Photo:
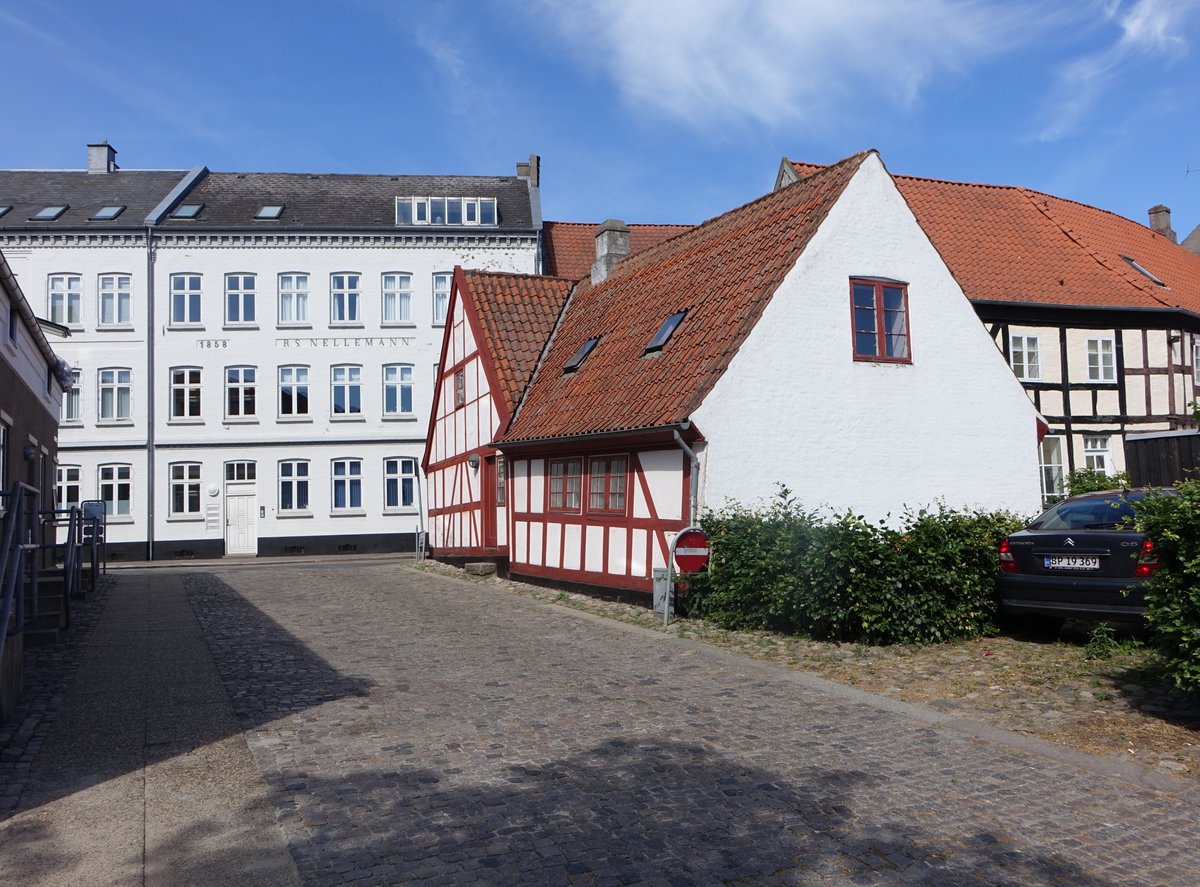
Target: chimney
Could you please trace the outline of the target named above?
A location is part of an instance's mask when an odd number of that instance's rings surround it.
[[[595,237],[596,245],[596,258],[591,269],[591,280],[593,284],[598,284],[607,278],[618,263],[630,255],[630,236],[628,227],[621,220],[609,219],[597,228]]]
[[[536,154],[531,154],[528,163],[522,162],[517,163],[517,177],[528,180],[533,188],[539,188],[540,170],[540,157]]]
[[[1175,231],[1171,227],[1170,209],[1164,205],[1160,204],[1153,207],[1149,210],[1149,227],[1153,230],[1165,236],[1172,242],[1177,242],[1177,236]]]
[[[88,145],[88,174],[107,174],[115,171],[119,168],[115,162],[116,150],[105,141]]]

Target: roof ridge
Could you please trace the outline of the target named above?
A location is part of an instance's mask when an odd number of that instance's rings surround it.
[[[522,272],[506,271],[483,269],[464,268],[462,273],[484,277],[511,277],[529,280],[550,280],[574,283],[577,278],[562,277],[558,275],[540,274],[533,274]]]

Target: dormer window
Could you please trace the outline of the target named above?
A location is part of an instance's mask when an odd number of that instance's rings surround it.
[[[683,310],[672,314],[664,321],[655,335],[646,346],[644,353],[648,354],[661,351],[680,324],[687,312]]]
[[[123,205],[104,206],[89,218],[90,220],[99,221],[107,221],[115,219],[127,208]]]
[[[55,205],[45,207],[29,218],[33,221],[52,221],[57,219],[68,209],[68,205]]]
[[[1145,268],[1131,257],[1124,255],[1119,256],[1137,271],[1159,286],[1165,288],[1166,284],[1160,279]]]
[[[12,205],[0,205],[0,217],[2,217],[12,210]]]
[[[258,209],[255,215],[255,220],[275,220],[280,218],[284,208],[282,205],[264,205]]]
[[[396,197],[396,225],[401,226],[424,225],[449,226],[493,226],[497,224],[496,198],[431,196],[427,197]]]
[[[204,207],[201,202],[196,204],[180,204],[171,214],[171,218],[188,220],[195,219]]]
[[[583,344],[572,357],[564,366],[564,374],[574,373],[590,354],[600,340],[599,337],[593,337],[584,342]]]

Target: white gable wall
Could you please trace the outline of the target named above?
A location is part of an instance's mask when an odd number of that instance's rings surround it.
[[[949,505],[1036,511],[1039,501],[1035,415],[1028,398],[876,156],[866,159],[775,295],[722,378],[692,417],[706,438],[700,504],[716,509],[730,499],[748,503],[773,497],[782,481],[805,506],[853,510],[875,519],[942,500]],[[870,363],[853,360],[850,277],[888,277],[908,283],[911,364]]]

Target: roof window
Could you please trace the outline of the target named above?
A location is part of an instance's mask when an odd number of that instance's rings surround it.
[[[460,226],[497,226],[497,207],[495,198],[475,197],[438,197],[396,197],[396,224],[404,226],[417,225]]]
[[[67,209],[67,205],[46,206],[30,217],[30,220],[37,221],[50,221],[58,219]]]
[[[280,218],[284,208],[282,205],[264,205],[258,209],[255,215],[255,219],[262,220],[274,220]]]
[[[646,346],[644,354],[661,351],[688,312],[684,310],[670,315],[663,323],[655,335]]]
[[[204,207],[201,202],[196,204],[179,204],[171,214],[171,218],[180,219],[195,219]]]
[[[12,209],[12,205],[0,205],[0,217],[2,217],[8,213]]]
[[[124,205],[114,205],[112,206],[105,206],[98,210],[95,214],[90,217],[90,220],[105,221],[112,220],[118,217],[126,208]]]
[[[572,373],[576,371],[593,350],[599,341],[599,337],[593,337],[584,342],[583,344],[574,355],[564,366],[564,373]]]
[[[1132,266],[1136,270],[1157,285],[1165,288],[1166,284],[1159,278],[1153,274],[1132,258],[1125,255],[1120,255],[1120,257]]]

